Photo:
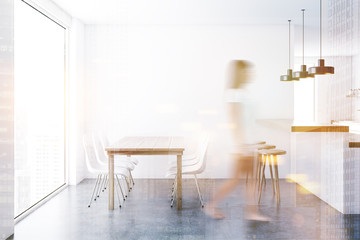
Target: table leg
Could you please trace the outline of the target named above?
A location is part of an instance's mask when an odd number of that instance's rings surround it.
[[[177,155],[177,209],[180,210],[182,209],[182,155]]]
[[[113,154],[109,154],[108,158],[109,160],[109,164],[108,162],[109,167],[109,171],[108,175],[109,181],[109,199],[108,206],[109,210],[114,210],[114,156]]]

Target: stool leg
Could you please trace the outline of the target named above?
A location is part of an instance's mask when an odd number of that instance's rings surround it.
[[[261,176],[262,176],[261,180],[260,187],[259,195],[258,204],[260,204],[262,192],[263,186],[264,179],[265,181],[264,172],[265,170],[267,157],[265,155],[264,162],[262,164],[262,172]]]
[[[277,192],[276,190],[277,200],[277,205],[281,204],[280,203],[280,189],[279,182],[278,167],[277,157],[278,156],[274,155],[274,164],[275,172],[276,186]]]
[[[266,182],[265,173],[265,169],[263,172],[263,176],[262,176],[264,179],[264,187],[266,187]]]
[[[263,175],[264,181],[264,187],[266,187],[266,183],[265,172],[265,165],[264,167]]]
[[[263,164],[262,175],[263,183],[265,189],[266,186],[266,178],[265,174],[266,166],[268,161],[268,157],[266,154],[265,159],[265,160]]]
[[[257,172],[259,172],[260,162],[260,154],[257,154],[256,162],[255,177],[255,187],[258,183],[258,177],[259,173]]]
[[[273,189],[273,195],[275,195],[275,187],[274,183],[273,172],[272,166],[271,155],[269,158],[269,167],[271,178]]]
[[[259,167],[258,178],[259,180],[258,191],[260,191],[261,181],[261,177],[262,175],[261,174],[263,165],[264,157],[266,156],[261,155],[261,158],[259,160]]]

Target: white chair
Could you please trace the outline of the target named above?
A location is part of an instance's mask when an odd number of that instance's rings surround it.
[[[196,164],[199,160],[198,156],[200,155],[200,151],[201,147],[200,146],[209,138],[209,134],[205,132],[201,134],[197,143],[197,147],[194,153],[186,154],[185,153],[182,157],[182,166],[191,166]],[[169,160],[169,164],[170,168],[176,169],[177,167],[177,161],[172,159],[173,160]]]
[[[208,133],[204,132],[200,135],[200,136],[197,142],[197,146],[195,152],[186,154],[185,153],[182,157],[182,167],[195,165],[199,160],[200,147],[206,139],[208,137]],[[177,160],[170,159],[168,163],[169,163],[169,167],[168,172],[169,170],[173,171],[177,169]],[[171,192],[171,196],[175,195],[174,194],[174,191],[173,193],[175,187],[176,177],[172,185]]]
[[[106,135],[102,134],[98,134],[98,137],[102,146],[103,150],[103,151],[106,157],[107,154],[105,150],[106,145],[107,146],[111,146],[110,145],[108,138],[107,139]],[[138,159],[137,159],[133,157],[125,157],[127,158],[122,158],[122,160],[126,160],[131,162],[136,165],[139,163]],[[115,164],[116,166],[116,161]]]
[[[99,141],[97,141],[98,145],[97,146],[99,159],[107,164],[107,152],[105,151],[105,147],[108,146],[110,146],[108,139],[104,134],[98,134],[95,139]],[[130,163],[135,166],[140,162],[135,158],[126,156],[127,157],[121,157],[116,161],[114,163],[115,166],[121,166],[125,163]],[[134,168],[132,168],[129,172],[130,176],[130,180],[128,184],[129,185],[129,189],[130,191],[135,184],[135,183],[133,178],[131,172]]]
[[[206,154],[209,141],[209,137],[210,136],[206,135],[205,136],[201,138],[201,142],[198,147],[198,150],[196,151],[195,158],[190,160],[188,160],[192,163],[189,165],[183,165],[182,170],[182,174],[185,175],[193,175],[194,177],[195,182],[200,202],[202,207],[204,207],[204,202],[201,193],[197,178],[197,174],[201,174],[205,169],[206,165]],[[172,207],[173,207],[176,191],[177,186],[176,183],[177,170],[176,166],[171,166],[168,170],[166,175],[167,177],[171,176],[175,176],[174,182],[174,186],[175,186],[172,190],[171,208]]]
[[[95,147],[97,160],[99,164],[104,166],[108,166],[108,160],[104,145],[102,139],[102,137],[93,135],[92,133],[92,137]],[[131,190],[134,184],[133,177],[132,179],[131,171],[133,171],[135,167],[135,164],[130,160],[131,159],[127,157],[125,158],[120,158],[119,161],[115,161],[115,167],[119,167],[126,168],[129,172],[129,177],[127,181],[126,182],[128,186],[129,191]],[[106,189],[107,184],[105,184],[103,191]]]
[[[83,148],[84,146],[86,164],[88,169],[91,173],[97,174],[97,178],[90,201],[88,207],[90,207],[93,200],[96,201],[96,199],[100,197],[101,190],[107,183],[108,170],[107,166],[102,165],[98,163],[95,150],[92,139],[91,137],[84,136],[83,139]],[[115,181],[115,190],[117,191],[117,195],[119,202],[119,207],[121,207],[121,203],[118,191],[117,190],[116,185],[118,186],[123,198],[123,201],[125,201],[125,197],[128,197],[123,192],[121,183],[118,176],[126,180],[129,176],[129,172],[126,168],[120,167],[115,167],[114,172],[115,177],[117,181]]]

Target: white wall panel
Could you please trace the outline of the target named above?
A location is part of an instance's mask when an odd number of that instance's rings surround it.
[[[231,25],[85,25],[85,36],[85,121],[87,133],[94,131],[105,131],[112,141],[126,135],[181,135],[190,139],[201,130],[209,130],[214,134],[208,153],[208,165],[203,177],[228,177],[231,166],[228,154],[229,139],[226,113],[224,108],[223,97],[229,60],[238,59],[245,59],[254,63],[254,77],[257,81],[253,85],[258,103],[258,119],[293,119],[293,84],[280,82],[280,75],[286,73],[288,56],[287,39],[287,24],[277,26]],[[140,164],[134,172],[135,177],[164,177],[167,164],[167,157],[143,157]],[[290,128],[277,135],[277,129],[268,129],[260,131],[259,138],[264,139],[286,150],[290,149]],[[279,171],[282,178],[289,173],[290,165],[286,165]]]
[[[14,74],[13,61],[14,57],[13,46],[13,23],[14,19],[13,2],[12,0],[2,0],[0,3],[0,239],[5,239],[13,234],[14,230],[14,124],[13,120],[14,110]]]

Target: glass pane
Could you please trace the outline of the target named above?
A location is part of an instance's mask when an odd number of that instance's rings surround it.
[[[65,183],[65,166],[64,142],[65,138],[64,101],[64,81],[65,59],[64,55],[65,37],[65,29],[20,0],[16,0],[15,5],[15,17],[14,21],[15,27],[14,37],[15,95],[15,216],[20,214],[59,187]]]

